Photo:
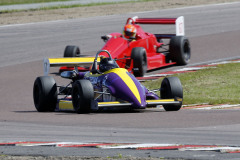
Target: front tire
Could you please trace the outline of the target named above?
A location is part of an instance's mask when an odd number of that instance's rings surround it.
[[[94,92],[93,87],[90,81],[86,80],[78,80],[73,84],[72,93],[72,100],[73,106],[76,112],[79,113],[89,113],[91,110],[91,103],[93,102],[94,98]]]
[[[79,57],[81,53],[80,50],[81,49],[77,46],[66,46],[65,50],[64,51],[64,57]]]
[[[172,61],[177,63],[177,65],[185,65],[189,63],[191,55],[190,43],[188,39],[189,38],[187,38],[183,36],[175,36],[171,38],[170,43],[170,49],[169,47],[170,54],[170,58]]]
[[[183,98],[183,91],[181,83],[179,79],[180,78],[174,77],[166,77],[168,78],[164,78],[161,84],[161,99],[170,99]],[[163,105],[163,106],[166,111],[177,111],[181,109],[182,103],[178,104],[170,105]]]
[[[38,112],[44,112],[51,111],[51,112],[55,110],[57,102],[57,86],[55,81],[53,77],[49,76],[43,76],[41,77],[37,77],[34,83],[33,90],[33,97],[35,108],[36,108]]]
[[[133,68],[137,69],[139,70],[133,70],[133,72],[134,76],[139,77],[143,77],[147,70],[147,59],[146,52],[145,48],[139,47],[135,47],[137,48],[133,48],[131,52],[131,58],[133,61]]]

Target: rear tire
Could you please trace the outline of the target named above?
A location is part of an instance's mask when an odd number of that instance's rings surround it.
[[[94,98],[94,92],[93,87],[90,81],[86,80],[78,80],[73,84],[72,93],[72,100],[73,106],[76,112],[79,113],[89,113],[91,110],[91,103],[93,102]]]
[[[137,70],[133,70],[133,74],[137,77],[143,77],[147,70],[147,59],[146,52],[145,48],[141,47],[135,47],[137,48],[133,48],[131,52],[131,58],[133,61],[133,68],[139,69]]]
[[[41,77],[37,77],[34,83],[33,90],[33,96],[35,108],[36,108],[38,112],[44,112],[51,111],[51,112],[55,110],[57,102],[57,86],[55,81],[53,77],[47,76],[43,76]]]
[[[170,49],[169,47],[170,54],[170,58],[172,61],[177,63],[177,65],[185,65],[189,63],[191,55],[190,43],[188,39],[186,37],[182,36],[175,36],[171,38],[170,43]]]
[[[79,57],[81,53],[79,47],[77,46],[66,46],[65,50],[64,51],[64,57]]]
[[[168,78],[164,78],[161,84],[161,99],[170,99],[183,98],[183,91],[181,83],[179,79],[180,78],[174,77],[166,77]],[[181,109],[182,103],[175,105],[163,105],[164,109],[167,111],[177,111]]]

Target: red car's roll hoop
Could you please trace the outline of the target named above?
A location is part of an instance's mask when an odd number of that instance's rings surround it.
[[[176,28],[176,36],[183,36],[185,35],[184,22],[184,18],[185,17],[181,16],[177,18],[138,18],[136,15],[135,17],[129,18],[128,19],[126,23],[127,24],[159,24],[168,25],[175,24]]]

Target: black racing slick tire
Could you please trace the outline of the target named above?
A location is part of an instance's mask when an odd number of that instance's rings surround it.
[[[164,78],[161,84],[161,99],[183,99],[183,91],[181,83],[179,79],[180,78],[174,77],[166,77],[168,78]],[[166,111],[176,111],[180,110],[181,106],[182,106],[182,102],[179,103],[181,104],[164,105],[163,106]]]
[[[55,110],[57,102],[57,86],[55,81],[53,77],[49,76],[40,76],[42,77],[37,77],[34,83],[33,90],[33,97],[35,108],[36,108],[38,112],[46,112],[50,111],[51,112]]]
[[[177,63],[177,65],[184,65],[188,64],[190,60],[191,54],[190,42],[189,42],[188,38],[187,38],[183,36],[175,36],[171,38],[170,42],[170,46],[169,50],[170,54],[170,58],[172,61]]]
[[[136,47],[132,49],[131,54],[131,58],[133,62],[133,69],[134,67],[133,72],[134,76],[139,77],[143,77],[147,70],[147,59],[146,52],[145,48],[141,47]]]
[[[94,99],[94,93],[93,86],[89,80],[76,80],[78,81],[74,82],[72,90],[72,100],[73,106],[76,112],[79,113],[90,113],[91,109],[91,105]]]
[[[80,50],[81,49],[77,46],[66,46],[65,50],[64,51],[64,57],[79,57],[81,53]]]

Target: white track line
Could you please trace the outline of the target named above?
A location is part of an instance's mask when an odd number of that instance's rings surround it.
[[[240,150],[240,147],[209,147],[203,148],[205,147],[201,147],[197,148],[181,148],[178,150],[183,151],[218,151],[223,153],[236,151]]]
[[[138,148],[142,147],[140,148],[147,147],[157,147],[172,146],[178,146],[178,144],[129,144],[131,145],[127,145],[111,146],[100,146],[100,148],[107,149],[134,149]]]
[[[196,108],[193,109],[207,110],[214,109],[218,109],[229,108],[236,107],[240,107],[240,104],[232,105],[227,104],[225,105],[212,106],[208,107]]]

